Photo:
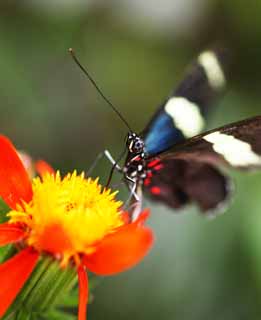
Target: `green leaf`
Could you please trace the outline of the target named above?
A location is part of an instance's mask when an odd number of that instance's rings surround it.
[[[67,313],[59,310],[52,310],[42,317],[39,319],[48,320],[46,319],[51,320],[75,320],[76,316],[72,314]]]
[[[0,263],[1,263],[5,261],[14,254],[15,250],[16,249],[12,246],[14,245],[5,245],[7,246],[0,247]]]
[[[6,222],[8,219],[8,217],[6,215],[10,210],[9,206],[5,203],[1,197],[0,198],[0,223]]]

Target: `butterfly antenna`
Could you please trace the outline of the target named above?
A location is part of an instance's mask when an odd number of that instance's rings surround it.
[[[82,65],[76,56],[74,50],[71,48],[69,48],[69,52],[71,55],[73,59],[78,66],[84,73],[88,78],[93,85],[101,96],[113,110],[125,124],[129,130],[129,131],[133,132],[128,123],[125,119],[117,109],[102,92],[94,80],[90,75],[88,71]]]

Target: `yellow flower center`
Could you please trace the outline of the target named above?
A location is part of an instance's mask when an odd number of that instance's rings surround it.
[[[115,194],[109,190],[103,191],[97,180],[85,179],[84,174],[78,175],[74,172],[73,174],[68,174],[65,178],[61,178],[58,171],[55,175],[46,174],[42,180],[39,178],[33,178],[33,197],[31,202],[24,205],[24,211],[21,207],[14,211],[10,211],[8,215],[11,223],[18,222],[24,223],[28,228],[28,234],[27,243],[40,251],[42,250],[50,252],[63,259],[63,265],[72,257],[77,258],[80,253],[89,253],[95,250],[95,244],[119,227],[124,224],[120,208],[122,203],[115,200]]]

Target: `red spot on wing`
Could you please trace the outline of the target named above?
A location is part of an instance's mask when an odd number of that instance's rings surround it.
[[[156,159],[148,163],[148,167],[150,168],[155,167],[158,163],[159,165],[160,159]]]
[[[151,181],[151,179],[150,178],[146,178],[144,181],[144,186],[146,186],[150,185]]]
[[[161,189],[159,187],[153,186],[155,187],[150,188],[151,193],[154,195],[159,195],[161,193]]]
[[[163,164],[159,164],[154,167],[152,168],[157,171],[162,169],[163,168]]]
[[[148,172],[147,173],[147,178],[151,178],[152,176],[152,172],[150,171]]]

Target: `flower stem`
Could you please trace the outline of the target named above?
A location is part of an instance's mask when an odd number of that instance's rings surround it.
[[[9,309],[4,319],[7,320],[11,319],[22,320],[38,319],[45,314],[56,307],[62,299],[77,282],[77,273],[74,268],[69,266],[64,269],[61,269],[59,264],[60,263],[45,255],[39,262],[31,276],[11,307]]]

